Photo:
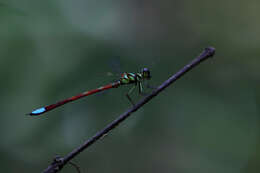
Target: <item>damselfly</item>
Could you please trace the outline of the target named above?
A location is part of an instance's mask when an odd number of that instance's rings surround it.
[[[112,88],[116,88],[122,85],[130,84],[134,84],[134,85],[129,91],[126,95],[132,104],[134,104],[132,100],[129,95],[137,86],[139,90],[139,93],[143,93],[143,89],[142,82],[145,80],[149,80],[151,77],[150,72],[148,68],[144,68],[138,73],[126,73],[126,72],[121,75],[120,79],[115,82],[114,82],[98,88],[84,92],[80,94],[66,99],[50,105],[43,107],[37,109],[28,114],[34,116],[39,115],[54,109],[69,102],[74,101],[83,97]]]

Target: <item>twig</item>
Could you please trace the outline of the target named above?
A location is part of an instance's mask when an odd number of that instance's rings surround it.
[[[42,172],[47,173],[54,173],[60,171],[66,163],[67,163],[77,155],[85,149],[100,139],[110,131],[120,124],[123,121],[127,118],[134,112],[136,111],[167,87],[193,68],[202,62],[215,54],[215,48],[211,47],[208,47],[196,58],[167,80],[161,84],[158,88],[154,89],[152,93],[145,97],[134,106],[119,116],[119,117],[109,124],[103,129],[98,132],[92,137],[88,140],[83,143],[82,145],[75,149],[73,151],[63,158],[55,159],[53,163],[52,164],[48,166],[49,167]]]

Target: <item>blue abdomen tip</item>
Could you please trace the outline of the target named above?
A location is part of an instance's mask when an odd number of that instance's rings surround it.
[[[46,111],[46,109],[44,108],[40,108],[38,109],[37,109],[31,112],[31,115],[35,115],[40,114]]]

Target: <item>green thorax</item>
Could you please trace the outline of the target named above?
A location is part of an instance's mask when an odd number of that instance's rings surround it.
[[[121,75],[120,80],[119,79],[120,84],[124,84],[139,83],[143,81],[144,79],[148,79],[148,81],[151,77],[150,74],[150,70],[149,72],[148,68],[143,68],[140,73],[126,73],[126,72]]]
[[[141,73],[123,73],[120,79],[121,84],[127,84],[141,82],[142,78],[143,78]]]

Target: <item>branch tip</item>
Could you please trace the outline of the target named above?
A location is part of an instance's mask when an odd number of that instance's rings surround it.
[[[206,48],[205,49],[205,50],[207,53],[209,57],[213,57],[215,53],[215,48],[213,47],[208,47]]]

